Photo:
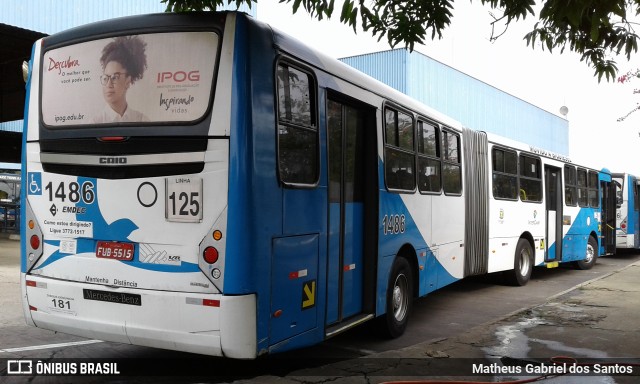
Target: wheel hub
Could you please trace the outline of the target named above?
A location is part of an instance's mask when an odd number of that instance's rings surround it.
[[[394,317],[399,321],[403,320],[406,315],[408,304],[408,285],[407,280],[405,275],[399,275],[396,279],[394,286],[392,295],[393,305]]]

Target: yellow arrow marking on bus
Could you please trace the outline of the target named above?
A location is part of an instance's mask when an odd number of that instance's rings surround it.
[[[315,304],[315,297],[316,281],[312,280],[304,283],[303,286],[303,294],[302,309],[307,309],[313,307]]]

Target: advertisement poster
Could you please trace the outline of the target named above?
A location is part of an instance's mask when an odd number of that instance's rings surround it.
[[[212,32],[177,32],[123,36],[92,41],[50,50],[44,53],[42,81],[42,111],[44,123],[50,126],[93,125],[119,123],[189,122],[201,118],[205,113],[210,102],[212,84],[219,36]]]

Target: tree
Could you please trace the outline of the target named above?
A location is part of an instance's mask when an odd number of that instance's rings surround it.
[[[618,82],[623,84],[631,81],[634,79],[640,78],[640,68],[635,70],[629,70],[626,74],[622,75],[618,78]],[[636,106],[632,109],[625,115],[617,119],[618,122],[622,122],[632,114],[640,109],[640,103],[636,103]],[[635,88],[632,94],[640,94],[640,89]]]
[[[592,67],[599,81],[604,77],[608,80],[614,80],[618,69],[613,56],[623,54],[629,59],[638,49],[638,36],[634,30],[635,23],[631,18],[640,15],[640,0],[540,0],[538,7],[535,0],[475,0],[500,13],[491,24],[491,40],[497,39],[507,30],[510,24],[528,16],[536,17],[535,8],[540,8],[538,18],[532,31],[523,36],[527,44],[534,47],[538,44],[549,51],[558,50],[562,53],[567,49],[580,55],[583,62]],[[423,44],[429,39],[442,38],[443,32],[451,23],[454,0],[343,0],[340,10],[340,21],[356,29],[358,25],[365,31],[369,31],[380,40],[386,35],[390,47],[403,44],[412,51],[416,43]],[[336,0],[279,0],[292,6],[293,14],[301,7],[313,17],[319,20],[332,17],[336,6]],[[168,5],[166,10],[175,12],[212,10],[225,4],[225,0],[161,0]],[[250,5],[258,0],[226,0],[227,4]],[[498,27],[505,29],[500,33],[495,33]]]

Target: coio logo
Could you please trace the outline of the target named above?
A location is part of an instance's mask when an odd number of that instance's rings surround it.
[[[99,163],[102,164],[126,164],[127,162],[127,158],[125,157],[100,157],[99,159]]]
[[[159,72],[157,75],[157,83],[163,83],[169,81],[173,81],[179,83],[186,81],[193,81],[195,82],[200,80],[200,75],[198,70],[187,72],[184,71],[168,72]]]

